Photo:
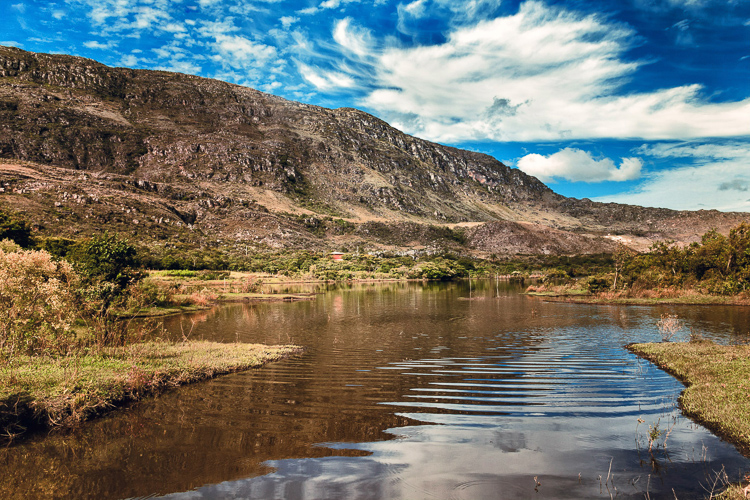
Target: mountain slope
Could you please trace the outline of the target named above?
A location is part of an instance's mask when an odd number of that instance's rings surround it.
[[[181,74],[107,67],[93,61],[70,56],[37,54],[0,46],[0,159],[0,180],[5,183],[1,202],[31,214],[44,232],[87,233],[106,227],[166,240],[188,228],[194,238],[265,246],[326,246],[360,242],[389,246],[432,246],[435,235],[428,230],[410,240],[409,224],[433,225],[498,221],[525,223],[500,225],[527,243],[509,244],[509,240],[488,235],[497,224],[467,231],[469,246],[481,252],[512,253],[608,251],[615,245],[611,239],[594,238],[615,231],[637,246],[664,237],[687,241],[711,227],[728,228],[745,214],[695,213],[598,203],[562,197],[534,178],[482,154],[439,145],[403,134],[370,114],[347,108],[332,110],[290,101],[232,84]],[[369,222],[393,226],[392,235],[375,236],[365,230]],[[566,238],[572,243],[560,246],[561,236],[545,228],[589,235]],[[344,231],[324,217],[344,218],[354,226]]]

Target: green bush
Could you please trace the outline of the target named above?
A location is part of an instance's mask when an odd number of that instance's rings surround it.
[[[4,212],[0,210],[0,240],[9,239],[13,241],[22,247],[27,248],[32,245],[31,226],[29,222],[14,214]]]
[[[39,245],[40,249],[46,251],[57,258],[66,258],[75,244],[76,244],[76,241],[68,238],[45,238]]]
[[[586,279],[584,283],[587,289],[592,293],[597,293],[611,289],[613,284],[613,277],[606,275],[597,275],[595,276],[591,276]]]

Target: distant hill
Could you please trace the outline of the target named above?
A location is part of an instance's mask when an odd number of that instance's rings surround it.
[[[635,248],[644,248],[657,239],[692,242],[712,226],[724,231],[749,215],[711,211],[686,212],[577,200],[556,194],[538,180],[489,156],[436,144],[406,135],[367,113],[349,108],[329,109],[298,103],[229,83],[182,74],[108,67],[88,59],[62,55],[37,54],[0,46],[0,206],[24,212],[43,235],[76,236],[108,229],[131,234],[146,243],[168,245],[171,240],[249,248],[330,248],[359,245],[373,249],[452,248],[482,254],[587,253],[611,251],[618,239]]]

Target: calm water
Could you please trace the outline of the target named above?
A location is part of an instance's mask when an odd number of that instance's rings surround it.
[[[645,498],[703,498],[714,474],[723,468],[733,480],[750,470],[750,461],[697,425],[680,416],[674,405],[683,385],[623,349],[627,342],[659,340],[656,323],[662,313],[677,313],[687,327],[724,343],[750,340],[750,309],[717,307],[638,307],[555,304],[520,295],[511,285],[475,281],[471,301],[467,284],[377,284],[330,289],[310,302],[226,306],[190,316],[170,318],[164,325],[172,335],[232,342],[293,343],[309,347],[305,356],[184,388],[138,404],[94,422],[73,433],[39,437],[0,451],[0,498],[118,498],[162,496],[175,499],[250,498],[320,499],[430,499]],[[648,453],[648,426],[655,425],[670,432],[666,445]]]

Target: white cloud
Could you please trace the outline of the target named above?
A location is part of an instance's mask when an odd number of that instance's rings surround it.
[[[338,88],[349,88],[355,86],[355,81],[349,76],[344,73],[320,70],[300,63],[299,69],[302,76],[319,90],[330,90]]]
[[[548,156],[530,154],[523,157],[517,162],[518,168],[546,183],[553,182],[557,179],[565,179],[571,181],[595,182],[610,181],[624,181],[637,179],[641,176],[642,161],[638,158],[623,158],[618,168],[610,158],[594,159],[589,152],[573,148],[566,148]]]
[[[623,203],[663,207],[682,210],[715,209],[727,211],[750,211],[750,143],[735,141],[718,144],[702,143],[687,143],[646,145],[638,149],[640,153],[658,158],[688,159],[693,162],[689,165],[660,171],[648,175],[636,191],[597,198],[597,201],[611,201]]]
[[[299,18],[294,16],[282,16],[279,20],[284,28],[287,29],[293,24],[299,22]]]
[[[334,27],[333,34],[333,38],[337,43],[350,52],[360,57],[366,56],[372,52],[371,43],[372,36],[368,30],[360,29],[351,26],[351,18],[346,18],[337,22]]]
[[[583,15],[531,0],[521,4],[517,14],[479,22],[450,30],[444,43],[405,48],[396,45],[385,49],[360,35],[351,21],[345,19],[336,25],[333,38],[343,47],[342,57],[373,60],[369,73],[362,76],[362,67],[355,65],[349,76],[363,87],[377,87],[361,100],[361,104],[375,111],[379,116],[411,133],[440,142],[458,142],[470,140],[529,141],[593,138],[679,139],[750,135],[750,98],[737,102],[712,103],[702,96],[702,86],[692,85],[635,93],[623,93],[624,86],[644,63],[626,60],[623,56],[637,41],[637,34],[630,28],[594,15]],[[497,101],[507,103],[506,109],[496,109]],[[337,70],[346,74],[346,65],[342,64]]]
[[[750,159],[750,143],[739,141],[727,141],[720,143],[701,143],[691,142],[669,143],[646,144],[636,149],[636,153],[661,158],[695,158],[700,160],[719,159],[739,159],[746,158]]]
[[[238,35],[231,35],[217,34],[215,37],[215,48],[227,64],[231,65],[235,63],[239,63],[243,65],[252,64],[259,62],[262,63],[276,56],[276,50],[274,47],[253,41],[245,37]]]
[[[360,2],[362,0],[325,0],[316,7],[315,6],[304,9],[297,11],[300,14],[308,15],[315,14],[323,10],[336,9],[340,7],[344,4]]]
[[[161,65],[156,68],[157,69],[167,71],[184,73],[191,74],[197,74],[202,70],[201,66],[190,60],[175,59],[171,59],[167,64]]]
[[[140,59],[136,56],[132,54],[128,54],[123,56],[118,63],[119,66],[128,67],[138,67],[139,65]]]
[[[187,31],[187,28],[182,24],[174,22],[169,22],[171,23],[167,23],[159,27],[164,31],[175,33],[183,33]]]
[[[116,41],[111,40],[107,43],[103,43],[96,41],[87,41],[83,43],[84,46],[91,49],[99,49],[103,50],[110,49],[116,45]]]
[[[426,0],[416,0],[404,5],[399,3],[398,10],[399,13],[403,12],[413,17],[418,18],[424,16],[426,10],[425,8]]]

